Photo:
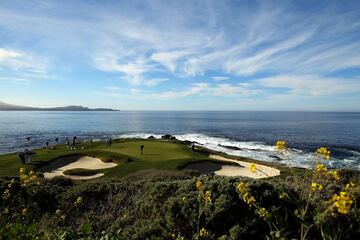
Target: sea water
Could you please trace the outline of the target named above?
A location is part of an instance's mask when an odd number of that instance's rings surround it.
[[[108,112],[57,112],[35,111],[0,111],[0,154],[22,150],[28,145],[26,137],[31,137],[31,147],[43,147],[48,140],[51,145],[56,143],[54,138],[59,138],[59,143],[64,143],[65,137],[71,138],[76,135],[80,141],[85,141],[90,139],[103,140],[110,137],[115,138],[147,137],[151,135],[159,137],[164,134],[171,134],[182,140],[189,140],[209,148],[238,156],[250,157],[259,160],[284,163],[293,166],[310,167],[314,162],[316,149],[323,146],[328,147],[332,153],[331,159],[327,162],[330,167],[342,167],[360,169],[360,113],[356,112],[254,112],[216,112],[194,111],[130,111]],[[274,147],[277,140],[284,140],[288,143],[291,153],[287,158],[278,155]]]

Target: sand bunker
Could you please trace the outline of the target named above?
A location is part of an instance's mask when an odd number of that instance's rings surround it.
[[[93,175],[88,176],[66,175],[63,172],[67,170],[80,168],[85,169],[89,169],[94,170],[110,168],[117,166],[116,163],[109,162],[104,162],[97,158],[86,156],[71,156],[57,159],[53,161],[47,165],[36,170],[43,173],[45,178],[49,179],[60,176],[75,180],[84,180],[96,178],[100,177],[104,175],[103,173],[97,173]]]
[[[243,176],[253,178],[255,179],[271,177],[280,175],[280,170],[272,167],[265,166],[260,164],[256,164],[256,171],[252,173],[249,169],[250,163],[233,159],[227,158],[217,155],[210,155],[209,157],[217,160],[225,162],[223,163],[218,163],[207,161],[188,164],[189,165],[185,168],[197,170],[203,173],[208,173],[212,172],[217,175],[233,177],[234,176]]]

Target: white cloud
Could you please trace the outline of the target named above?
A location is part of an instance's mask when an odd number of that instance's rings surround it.
[[[0,68],[10,69],[16,71],[22,70],[26,70],[35,73],[42,73],[46,72],[45,68],[46,68],[45,64],[41,62],[36,58],[27,53],[16,50],[10,49],[0,48]]]
[[[215,76],[211,78],[215,81],[223,81],[229,79],[229,77],[221,76]]]
[[[12,49],[0,48],[0,74],[2,81],[11,81],[16,82],[27,83],[31,82],[31,80],[47,78],[47,63],[42,59],[22,51]]]
[[[173,72],[175,71],[179,63],[178,62],[180,59],[191,54],[190,51],[184,51],[174,50],[176,51],[166,52],[160,52],[156,53],[151,56],[151,59],[162,64],[163,65],[168,69]]]
[[[314,96],[331,95],[350,93],[356,93],[360,92],[360,83],[359,79],[352,80],[341,78],[330,78],[322,77],[314,75],[305,75],[301,76],[291,75],[285,76],[279,76],[271,77],[260,79],[255,81],[255,83],[263,87],[272,88],[279,88],[288,89],[292,94],[301,95],[310,95]]]
[[[112,92],[117,92],[123,89],[115,86],[107,86],[109,87],[105,87],[104,89]]]
[[[157,85],[166,81],[168,81],[168,79],[166,78],[156,78],[158,79],[153,79],[145,80],[143,85],[144,85],[148,87],[152,87],[157,86]]]
[[[139,58],[121,63],[119,62],[119,58],[113,54],[104,54],[95,58],[95,66],[99,69],[103,71],[115,73],[120,73],[123,79],[134,85],[140,85],[144,83],[144,79],[143,74],[152,71],[156,68],[147,61],[141,58]]]
[[[209,84],[205,83],[196,83],[198,84],[194,84],[190,87],[186,89],[182,90],[175,91],[175,90],[158,93],[149,94],[148,97],[160,99],[171,99],[187,97],[192,95],[199,94],[205,91],[209,86]]]

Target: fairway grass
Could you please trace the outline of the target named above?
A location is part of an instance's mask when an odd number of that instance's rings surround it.
[[[105,177],[122,177],[135,172],[143,170],[179,170],[179,167],[192,161],[209,160],[207,154],[199,152],[193,152],[189,146],[180,142],[173,141],[134,139],[123,140],[119,139],[114,141],[111,148],[107,148],[104,142],[94,142],[91,149],[87,143],[79,143],[76,150],[71,150],[64,145],[58,145],[53,149],[35,149],[36,155],[33,159],[32,163],[23,165],[19,159],[16,153],[4,155],[0,156],[0,176],[17,176],[19,168],[24,167],[29,170],[36,170],[54,160],[69,156],[89,156],[98,158],[106,162],[111,161],[118,165],[110,169],[105,169],[98,171],[105,174]],[[140,155],[140,146],[144,144],[144,154]]]

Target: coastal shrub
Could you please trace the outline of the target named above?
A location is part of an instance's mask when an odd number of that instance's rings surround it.
[[[297,210],[308,204],[308,214],[303,221],[313,224],[307,235],[309,239],[324,239],[337,238],[335,230],[341,228],[342,239],[351,239],[359,236],[360,213],[356,206],[360,199],[359,187],[360,180],[359,173],[349,173],[349,179],[342,178],[338,181],[330,182],[326,187],[329,191],[316,191],[308,202],[303,200],[306,195],[309,182],[302,176],[293,176],[291,182],[281,179],[251,180],[247,178],[231,178],[215,176],[187,177],[183,176],[143,179],[104,180],[76,184],[60,180],[53,181],[39,180],[23,185],[20,179],[1,181],[0,190],[0,235],[2,239],[98,239],[102,238],[125,239],[253,239],[299,238],[301,222]],[[347,190],[353,197],[353,205],[347,214],[329,212],[329,205],[333,205],[332,192],[340,192],[350,180],[354,183]],[[239,190],[241,186],[246,186],[247,198]],[[249,201],[251,195],[255,199]]]

